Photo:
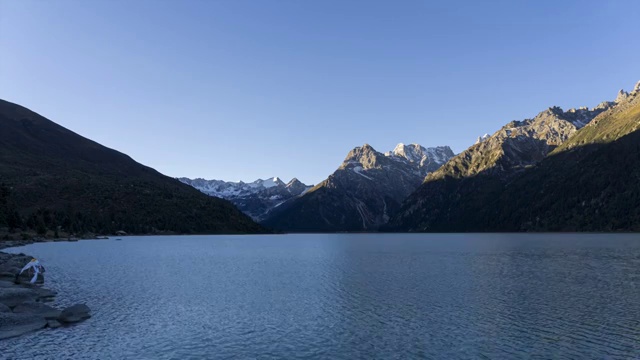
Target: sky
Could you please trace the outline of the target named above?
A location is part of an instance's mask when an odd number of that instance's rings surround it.
[[[286,181],[294,177],[308,184],[318,184],[338,167],[350,150],[367,143],[382,152],[392,150],[397,143],[418,143],[426,147],[448,145],[457,154],[473,144],[479,135],[492,134],[509,121],[530,118],[551,106],[571,107],[594,106],[605,100],[613,100],[620,89],[631,90],[640,77],[640,0],[598,1],[387,1],[209,0],[91,1],[69,0],[0,0],[0,98],[26,107],[79,134],[124,153],[168,176],[244,181],[277,176]]]

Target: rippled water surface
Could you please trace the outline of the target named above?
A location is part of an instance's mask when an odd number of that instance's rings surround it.
[[[353,359],[391,358],[468,359],[640,359],[640,235],[379,235],[321,235],[142,237],[63,243],[43,243],[5,250],[39,256],[47,268],[47,286],[60,292],[55,304],[66,305],[84,301],[93,311],[93,317],[81,324],[62,329],[40,331],[18,338],[0,341],[0,358],[15,359],[277,359],[310,358]]]

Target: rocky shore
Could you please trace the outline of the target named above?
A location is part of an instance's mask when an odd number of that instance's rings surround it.
[[[23,254],[11,254],[0,252],[0,341],[9,338],[45,328],[57,328],[82,321],[90,317],[90,309],[84,304],[77,304],[62,310],[48,304],[55,300],[56,292],[43,287],[46,273],[39,275],[35,284],[29,283],[33,275],[26,271],[16,278],[22,267],[30,261],[33,257]],[[10,247],[20,246],[39,241],[37,238],[32,240],[0,241],[0,249]]]

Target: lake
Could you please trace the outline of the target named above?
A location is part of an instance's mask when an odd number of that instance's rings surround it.
[[[640,359],[640,235],[566,234],[377,234],[299,235],[293,234],[262,236],[196,236],[128,237],[75,242],[39,243],[4,251],[38,256],[47,269],[45,286],[60,292],[54,304],[61,306],[84,302],[92,309],[92,318],[69,328],[44,330],[0,342],[0,358],[15,359],[351,359],[521,359],[525,358],[582,359]]]

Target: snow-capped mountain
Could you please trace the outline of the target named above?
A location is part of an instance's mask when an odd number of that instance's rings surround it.
[[[417,144],[406,145],[400,142],[393,150],[384,154],[384,155],[393,159],[403,159],[414,165],[421,176],[426,176],[427,173],[434,171],[444,164],[450,158],[454,155],[451,149],[447,146],[443,146],[427,148]]]
[[[257,221],[261,220],[270,210],[283,202],[307,192],[311,187],[302,183],[296,177],[287,183],[277,177],[261,179],[249,183],[241,182],[228,182],[220,180],[206,180],[201,178],[191,179],[182,177],[177,179],[184,183],[190,185],[208,195],[223,198],[228,200],[235,204],[239,209]]]
[[[268,226],[278,229],[292,231],[364,231],[373,230],[385,223],[406,197],[420,185],[427,174],[436,170],[455,154],[448,146],[428,148],[415,144],[405,145],[401,143],[396,146],[394,150],[384,153],[379,152],[367,144],[357,147],[350,151],[338,169],[325,180],[304,195],[289,201],[274,210],[263,223]]]

